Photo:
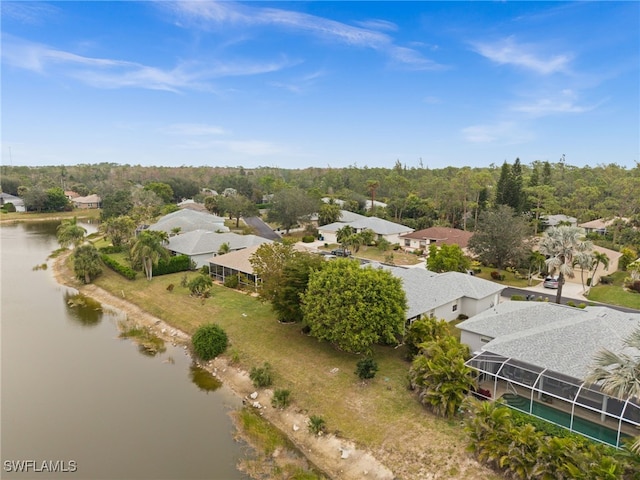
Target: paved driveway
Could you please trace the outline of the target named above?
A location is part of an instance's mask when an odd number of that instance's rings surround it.
[[[272,228],[261,219],[258,217],[247,217],[243,218],[244,222],[251,227],[254,228],[258,236],[271,240],[280,240],[281,236],[272,230]]]

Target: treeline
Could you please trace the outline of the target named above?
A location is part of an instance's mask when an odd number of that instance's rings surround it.
[[[253,169],[225,167],[147,167],[106,163],[91,165],[32,167],[0,166],[2,192],[36,200],[52,188],[75,191],[81,195],[95,193],[104,198],[137,185],[165,184],[170,187],[167,200],[177,202],[185,198],[203,199],[202,188],[223,192],[228,188],[258,204],[268,202],[271,195],[291,187],[298,187],[317,199],[330,196],[344,200],[346,209],[363,212],[368,204],[375,200],[388,204],[384,209],[374,209],[375,215],[405,224],[416,229],[437,225],[451,226],[474,231],[479,214],[497,204],[505,204],[534,221],[544,215],[563,214],[576,217],[579,222],[621,216],[638,220],[640,209],[640,163],[629,169],[615,164],[579,167],[569,165],[562,161],[554,163],[537,161],[525,166],[517,159],[499,166],[493,165],[484,168],[450,167],[441,169],[409,168],[398,162],[391,168],[310,168],[296,170],[264,167]]]

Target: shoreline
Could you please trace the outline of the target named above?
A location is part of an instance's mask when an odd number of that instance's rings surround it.
[[[248,372],[229,364],[226,358],[218,357],[211,361],[204,363],[193,361],[217,378],[238,397],[252,405],[255,401],[260,405],[259,414],[285,435],[308,461],[331,478],[343,480],[359,480],[363,478],[379,480],[392,480],[396,478],[392,471],[376,459],[370,452],[357,448],[353,442],[330,434],[319,436],[311,434],[306,428],[308,417],[304,414],[287,409],[279,410],[271,407],[272,389],[256,389],[251,382]],[[154,334],[166,341],[180,345],[189,345],[190,336],[161,319],[150,314],[134,304],[92,284],[85,285],[76,280],[66,264],[70,251],[51,259],[52,275],[57,283],[75,289],[81,293],[98,301],[105,306],[123,312],[129,319],[133,318],[142,325],[149,328]],[[259,395],[255,398],[251,398],[255,391]]]

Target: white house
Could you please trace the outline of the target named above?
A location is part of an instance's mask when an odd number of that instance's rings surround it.
[[[13,204],[17,212],[25,212],[26,208],[23,199],[19,197],[5,193],[0,193],[0,207],[5,205],[9,203]]]
[[[163,231],[170,235],[178,228],[180,233],[185,233],[197,230],[205,230],[215,232],[229,232],[229,228],[224,225],[225,219],[221,217],[208,213],[196,211],[189,209],[182,209],[171,213],[162,217],[154,224],[149,226],[149,230],[158,231]]]
[[[455,320],[460,315],[471,317],[491,308],[499,303],[503,285],[470,275],[457,272],[436,273],[420,268],[406,268],[385,266],[393,275],[401,279],[407,300],[408,308],[406,318],[409,323],[422,317],[433,316],[438,319],[449,321]]]
[[[170,237],[169,242],[166,247],[172,254],[179,255],[183,254],[189,256],[196,264],[198,268],[208,265],[212,256],[217,256],[223,244],[227,244],[230,252],[260,245],[264,243],[271,243],[271,241],[264,238],[253,235],[241,235],[234,233],[221,233],[204,230],[194,230],[189,232]]]
[[[413,232],[412,228],[376,217],[368,217],[349,211],[341,210],[341,216],[339,221],[326,225],[318,227],[319,234],[323,237],[325,242],[330,243],[337,243],[336,235],[338,230],[348,225],[350,226],[358,233],[366,229],[372,230],[376,234],[376,239],[380,239],[384,238],[392,244],[400,243],[400,235]]]

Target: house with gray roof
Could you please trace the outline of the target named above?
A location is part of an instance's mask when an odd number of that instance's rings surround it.
[[[505,286],[470,275],[457,272],[436,273],[420,268],[406,268],[385,266],[393,275],[401,279],[407,300],[408,307],[406,319],[410,323],[422,317],[433,316],[438,319],[449,321],[455,320],[460,315],[472,317],[499,303],[501,293]]]
[[[241,235],[231,232],[221,233],[204,230],[195,230],[185,233],[170,237],[166,247],[173,255],[187,255],[195,262],[198,268],[209,264],[209,259],[213,256],[217,256],[224,243],[228,245],[228,252],[232,252],[254,246],[258,246],[264,243],[271,243],[271,241],[254,235]]]
[[[620,447],[624,435],[635,436],[640,424],[640,398],[614,398],[602,393],[598,384],[587,384],[584,380],[593,367],[595,355],[604,349],[620,354],[640,356],[640,351],[626,346],[623,341],[640,326],[640,313],[623,312],[606,307],[587,307],[583,309],[544,302],[512,302],[499,304],[457,325],[461,332],[461,342],[467,344],[474,353],[467,364],[477,371],[479,386],[492,398],[503,397],[508,405],[548,420],[543,412],[549,408],[572,413],[561,426],[599,441]],[[594,437],[594,431],[605,432]],[[596,429],[589,426],[595,424]]]
[[[19,197],[6,193],[0,191],[0,207],[10,203],[14,206],[17,212],[25,212],[26,210],[25,204],[23,199]]]
[[[557,214],[555,215],[544,215],[541,217],[542,223],[543,221],[544,228],[555,227],[559,226],[561,224],[568,224],[571,226],[577,226],[577,218],[573,217],[562,214]]]
[[[208,213],[196,211],[189,209],[182,209],[171,213],[162,217],[154,224],[149,226],[149,230],[158,231],[163,231],[170,235],[178,228],[180,233],[185,233],[197,230],[205,230],[215,232],[229,232],[229,228],[224,225],[225,219],[221,217]]]
[[[319,233],[327,243],[337,243],[336,235],[338,230],[348,225],[350,226],[358,233],[366,229],[372,230],[375,234],[377,239],[385,239],[391,243],[395,244],[400,242],[400,235],[413,232],[412,228],[373,216],[369,217],[345,210],[341,210],[341,216],[339,221],[326,225],[318,227]]]

